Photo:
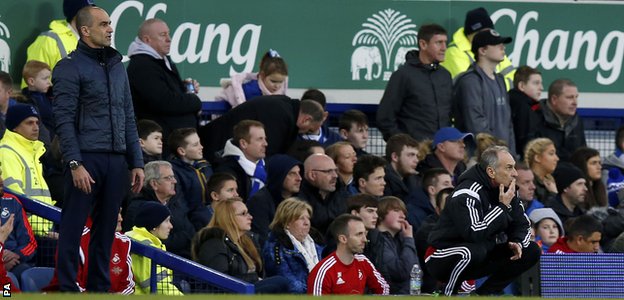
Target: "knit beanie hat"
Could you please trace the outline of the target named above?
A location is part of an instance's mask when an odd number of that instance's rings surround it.
[[[156,202],[151,201],[143,204],[139,207],[139,211],[134,219],[134,226],[139,227],[143,227],[147,229],[147,230],[151,230],[159,226],[166,218],[170,216],[170,212],[168,208],[164,205]]]
[[[480,7],[467,12],[464,27],[464,33],[467,37],[470,34],[480,30],[484,28],[489,28],[494,29],[494,25],[488,13],[485,8]]]
[[[556,182],[557,189],[559,194],[563,193],[563,191],[578,179],[584,179],[585,177],[583,173],[579,168],[575,166],[570,163],[563,162],[558,164],[556,170],[553,172],[553,176]]]
[[[76,15],[78,11],[84,7],[89,5],[93,6],[95,5],[93,1],[94,0],[64,0],[63,3],[63,12],[67,22],[71,22],[71,21]]]
[[[534,227],[540,222],[545,219],[550,218],[556,223],[559,228],[559,236],[564,236],[565,234],[562,222],[558,216],[552,208],[538,208],[540,209],[535,209],[530,213],[529,217],[532,223],[533,227]]]
[[[20,103],[16,103],[8,108],[5,118],[5,124],[7,129],[13,131],[21,122],[29,117],[34,117],[41,118],[38,112],[33,106],[25,104]]]

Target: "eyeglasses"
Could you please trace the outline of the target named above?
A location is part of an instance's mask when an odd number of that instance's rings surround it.
[[[244,212],[234,214],[237,216],[241,216],[245,217],[250,215],[251,214],[247,211],[242,211]]]
[[[333,173],[337,173],[338,171],[338,169],[323,169],[325,170],[318,169],[314,169],[311,171],[316,171],[324,173],[328,175],[331,175]]]
[[[158,179],[163,179],[167,181],[174,181],[176,179],[174,175],[168,175],[170,176],[161,177]]]

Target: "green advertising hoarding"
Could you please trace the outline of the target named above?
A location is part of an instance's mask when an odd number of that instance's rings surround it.
[[[556,78],[565,77],[575,81],[583,95],[581,106],[624,108],[624,77],[622,70],[624,55],[624,5],[617,1],[586,2],[576,1],[517,1],[513,2],[475,1],[302,0],[239,0],[217,1],[192,0],[146,1],[94,0],[110,14],[114,29],[114,46],[124,55],[141,22],[155,16],[166,21],[170,27],[172,39],[171,56],[184,76],[198,79],[203,86],[218,90],[219,80],[235,72],[256,72],[259,59],[269,48],[277,50],[289,65],[289,88],[300,89],[311,87],[329,90],[342,102],[377,103],[389,76],[402,62],[404,53],[417,45],[416,34],[421,24],[435,22],[449,29],[449,42],[456,29],[462,26],[466,11],[481,6],[489,11],[498,31],[515,39],[507,48],[508,55],[515,65],[527,64],[541,70],[546,85]],[[63,18],[61,0],[2,0],[0,4],[0,67],[19,79],[27,47],[41,31],[45,31],[50,20]]]

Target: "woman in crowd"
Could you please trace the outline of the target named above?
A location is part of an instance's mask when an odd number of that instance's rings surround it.
[[[214,214],[209,224],[198,232],[193,239],[191,253],[194,261],[220,272],[254,284],[257,293],[285,293],[288,289],[288,280],[279,276],[262,279],[264,274],[263,263],[260,253],[250,234],[252,218],[241,198],[236,197],[213,203]]]
[[[541,247],[543,253],[547,253],[550,246],[554,244],[558,239],[564,235],[564,229],[561,220],[551,208],[539,208],[532,211],[529,217],[531,221],[536,243]]]
[[[277,51],[271,49],[264,54],[260,62],[260,68],[258,73],[240,73],[236,74],[229,80],[224,80],[221,84],[224,90],[215,98],[219,100],[224,100],[234,107],[257,96],[280,95],[285,95],[287,91],[288,81],[288,74],[287,65]]]
[[[351,184],[353,179],[353,168],[357,160],[357,156],[355,151],[352,145],[348,142],[340,141],[342,142],[337,142],[326,148],[325,152],[335,163],[338,170],[338,173],[341,186],[347,186]]]
[[[555,181],[552,175],[557,166],[559,159],[556,153],[556,149],[553,142],[547,138],[539,138],[529,141],[525,147],[524,160],[534,174],[535,176],[535,184],[536,188],[535,193],[535,197],[546,206],[555,199],[557,192]]]
[[[585,176],[587,189],[588,189],[583,205],[585,210],[588,210],[594,207],[604,207],[608,205],[606,188],[604,183],[602,180],[602,164],[600,154],[596,149],[585,147],[581,147],[576,150],[571,157],[570,161],[582,171]]]
[[[270,225],[271,232],[262,252],[263,257],[266,263],[266,271],[267,275],[280,275],[290,279],[289,293],[306,293],[308,274],[319,261],[321,257],[322,249],[318,242],[320,238],[319,234],[314,233],[316,240],[310,235],[311,228],[310,221],[312,214],[312,207],[307,203],[295,198],[289,198],[280,203],[277,208],[275,217]]]

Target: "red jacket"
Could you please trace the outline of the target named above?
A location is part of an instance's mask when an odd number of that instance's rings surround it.
[[[548,253],[564,254],[565,253],[577,253],[577,252],[568,247],[567,241],[567,237],[561,237],[549,248]]]
[[[374,266],[364,255],[356,254],[353,261],[350,265],[343,264],[337,256],[335,251],[332,254],[321,261],[313,268],[308,277],[308,282],[307,293],[315,296],[333,294],[364,294],[367,287],[374,294],[389,295],[389,287],[382,275],[378,272]]]
[[[8,296],[9,298],[11,293],[19,293],[20,291],[17,287],[12,281],[10,277],[8,277],[7,272],[4,266],[4,264],[0,263],[0,284],[2,285],[3,293],[3,294],[9,292]],[[0,244],[0,257],[4,249],[4,245],[1,241]]]

